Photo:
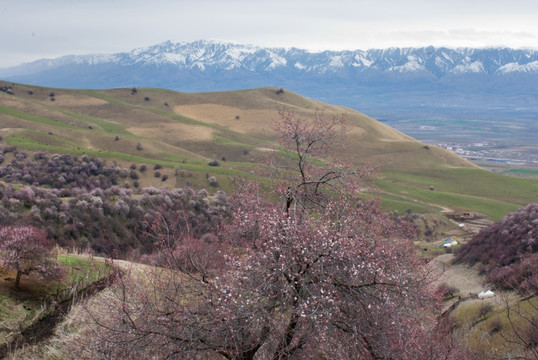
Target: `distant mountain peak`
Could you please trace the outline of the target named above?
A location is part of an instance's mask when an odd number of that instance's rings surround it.
[[[129,52],[112,54],[65,56],[54,59],[41,60],[4,70],[0,75],[9,78],[15,75],[36,73],[73,64],[85,65],[150,66],[172,66],[179,70],[208,71],[230,71],[239,69],[255,73],[272,72],[280,69],[289,72],[304,72],[319,74],[342,72],[358,75],[362,72],[374,70],[381,73],[428,73],[438,78],[451,74],[482,73],[491,76],[516,72],[522,73],[537,72],[538,51],[532,50],[518,50],[506,48],[486,48],[482,49],[466,48],[449,49],[444,47],[398,48],[312,52],[295,48],[270,48],[212,40],[201,40],[190,42],[169,40],[158,44],[134,49]]]

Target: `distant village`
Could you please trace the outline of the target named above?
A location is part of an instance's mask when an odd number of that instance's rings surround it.
[[[526,169],[538,170],[538,151],[518,151],[513,148],[505,148],[501,147],[497,144],[485,141],[465,144],[445,143],[435,144],[436,146],[452,152],[468,160],[475,162],[490,163],[499,167],[511,168],[520,167]],[[538,176],[537,173],[529,175]]]

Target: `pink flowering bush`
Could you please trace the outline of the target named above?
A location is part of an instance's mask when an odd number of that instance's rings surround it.
[[[19,288],[20,282],[22,275],[28,275],[32,273],[37,273],[47,279],[52,279],[57,280],[64,276],[64,270],[56,261],[56,257],[53,250],[53,246],[47,239],[44,231],[31,226],[7,226],[0,229],[0,266],[5,269],[16,271],[15,288]]]
[[[474,236],[472,240],[460,248],[456,257],[457,261],[472,264],[480,262],[486,266],[488,280],[501,288],[515,289],[524,294],[531,292],[535,294],[538,292],[538,268],[536,264],[538,257],[538,203],[531,203],[525,207],[505,216],[504,218],[484,229]]]

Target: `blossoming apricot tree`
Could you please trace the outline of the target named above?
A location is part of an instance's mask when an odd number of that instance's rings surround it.
[[[28,275],[34,272],[50,279],[56,279],[63,276],[63,270],[56,261],[51,243],[47,241],[45,231],[29,226],[7,226],[0,229],[0,266],[6,269],[16,271],[15,288],[19,288],[21,277],[23,275]]]
[[[281,147],[288,154],[282,163],[271,163],[271,169],[280,174],[278,190],[271,196],[265,196],[257,183],[245,182],[232,198],[233,217],[217,234],[223,246],[219,248],[225,265],[213,278],[200,281],[183,274],[180,268],[155,269],[142,280],[132,281],[123,276],[106,321],[99,319],[97,350],[127,358],[134,358],[149,354],[164,358],[192,358],[219,355],[227,359],[465,359],[465,355],[438,325],[435,316],[437,297],[430,291],[428,270],[416,256],[411,240],[413,232],[406,224],[396,221],[383,212],[376,201],[361,197],[359,180],[369,171],[354,170],[337,162],[327,150],[343,135],[343,118],[324,119],[319,113],[314,120],[308,120],[289,112],[281,111],[281,122],[276,128],[281,137]]]

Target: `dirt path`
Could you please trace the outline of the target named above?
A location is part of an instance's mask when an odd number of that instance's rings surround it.
[[[445,283],[458,289],[462,297],[470,296],[468,294],[476,294],[484,290],[488,290],[484,287],[485,278],[477,274],[476,270],[472,269],[465,265],[461,264],[455,264],[457,265],[450,264],[454,257],[454,254],[443,254],[431,260],[430,264],[435,271],[435,274],[439,277],[436,282],[440,284]]]
[[[473,303],[485,301],[496,304],[503,304],[509,293],[502,291],[495,291],[495,296],[491,298],[482,300],[477,297],[478,293],[492,289],[484,276],[479,275],[475,269],[470,268],[466,265],[462,264],[450,264],[454,257],[454,254],[443,254],[430,261],[431,266],[438,278],[434,283],[434,287],[444,283],[457,289],[458,296],[454,297],[450,301],[446,301],[443,307],[443,311],[450,309],[452,311],[460,307],[462,302],[465,302],[466,306]]]

